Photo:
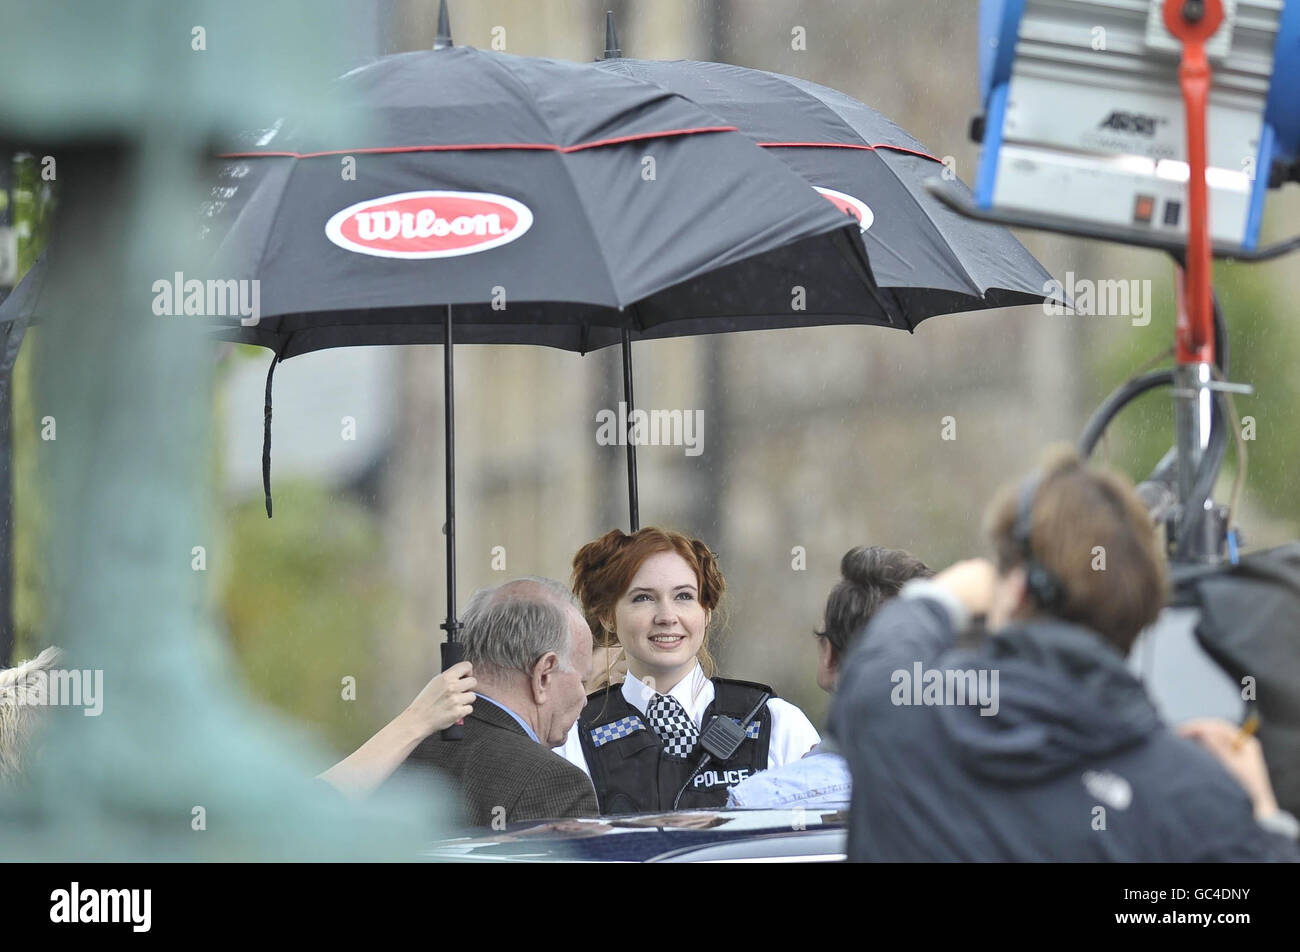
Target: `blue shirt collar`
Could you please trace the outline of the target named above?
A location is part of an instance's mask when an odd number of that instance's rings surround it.
[[[512,717],[524,730],[531,739],[535,742],[540,743],[540,739],[531,726],[526,722],[516,713],[511,709],[480,692],[476,692],[476,699],[487,701],[500,709]]]

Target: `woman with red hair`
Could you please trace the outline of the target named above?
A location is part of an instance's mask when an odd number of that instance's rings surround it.
[[[726,586],[715,556],[703,542],[670,530],[646,526],[630,536],[616,529],[581,548],[573,560],[573,586],[598,646],[621,646],[629,671],[621,686],[610,683],[592,695],[564,745],[556,751],[591,775],[603,815],[692,807],[720,807],[726,803],[728,787],[761,770],[801,758],[821,738],[802,710],[778,698],[767,685],[716,677],[708,643],[710,624]]]

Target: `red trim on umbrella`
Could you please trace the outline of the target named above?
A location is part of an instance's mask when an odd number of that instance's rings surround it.
[[[642,140],[689,135],[702,133],[739,131],[736,126],[712,126],[675,129],[594,140],[569,146],[561,146],[549,143],[481,143],[447,144],[391,147],[380,147],[300,153],[288,151],[264,151],[219,153],[218,158],[287,157],[299,159],[339,155],[469,150],[540,150],[567,153],[610,145]]]
[[[765,147],[798,147],[821,148],[836,148],[874,150],[882,149],[901,152],[928,159],[942,164],[942,160],[935,156],[926,152],[888,144],[858,144],[827,142],[759,142],[758,145]]]
[[[558,150],[566,153],[615,144],[647,139],[716,132],[735,132],[740,130],[735,126],[713,126],[677,129],[659,132],[639,134],[602,139],[561,148]]]

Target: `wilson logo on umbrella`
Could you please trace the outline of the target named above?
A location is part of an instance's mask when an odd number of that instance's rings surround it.
[[[370,199],[350,206],[333,215],[326,224],[326,235],[331,242],[348,251],[382,257],[418,259],[458,256],[487,250],[514,241],[531,227],[533,216],[529,208],[520,202],[498,194],[452,191],[419,191],[401,193]]]
[[[841,211],[849,214],[859,222],[860,229],[864,232],[869,229],[874,220],[874,213],[864,202],[852,196],[829,188],[814,186],[815,190],[821,194]]]

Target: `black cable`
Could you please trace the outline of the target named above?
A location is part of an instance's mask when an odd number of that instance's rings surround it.
[[[1211,416],[1209,438],[1195,475],[1190,499],[1184,501],[1175,532],[1176,538],[1175,559],[1185,559],[1193,536],[1202,530],[1205,517],[1205,503],[1211,497],[1227,448],[1225,396],[1219,391],[1212,391]],[[1165,368],[1132,378],[1124,383],[1107,397],[1086,424],[1078,444],[1080,455],[1089,458],[1109,424],[1125,406],[1142,394],[1159,386],[1174,385],[1175,369]],[[1225,316],[1217,295],[1212,288],[1212,311],[1214,328],[1215,364],[1224,379],[1228,377],[1229,347]],[[1171,257],[1184,268],[1185,256],[1181,251],[1171,251]]]
[[[1196,473],[1190,499],[1185,501],[1176,530],[1176,558],[1186,557],[1192,536],[1201,529],[1205,516],[1205,501],[1210,498],[1227,446],[1222,394],[1213,390],[1210,436]],[[1090,457],[1106,428],[1123,407],[1144,393],[1159,386],[1173,384],[1175,371],[1167,368],[1129,379],[1107,398],[1089,420],[1079,441],[1079,452],[1085,459]]]
[[[1215,362],[1224,380],[1229,379],[1229,345],[1225,318],[1216,292],[1211,288],[1212,296],[1215,342]]]
[[[741,733],[738,737],[727,737],[727,732],[722,732],[722,737],[709,733],[718,720],[718,715],[711,719],[710,724],[701,735],[701,744],[705,747],[706,753],[682,786],[674,800],[673,809],[677,810],[681,798],[691,782],[713,758],[713,751],[708,750],[711,745],[718,754],[720,763],[729,760],[744,739],[744,734],[751,723],[771,697],[770,692],[764,692],[750,712],[738,723]]]
[[[1079,453],[1085,459],[1089,458],[1107,427],[1121,409],[1141,394],[1160,386],[1172,385],[1174,381],[1174,370],[1169,368],[1152,371],[1127,381],[1109,395],[1098,408],[1088,422],[1079,440]]]
[[[706,752],[704,756],[694,770],[680,789],[675,798],[672,809],[677,810],[682,796],[692,781],[711,760],[711,755]]]
[[[765,692],[756,704],[742,721],[740,725],[743,729],[747,729],[749,725],[758,714],[762,707],[767,703],[771,696],[769,693]]]

